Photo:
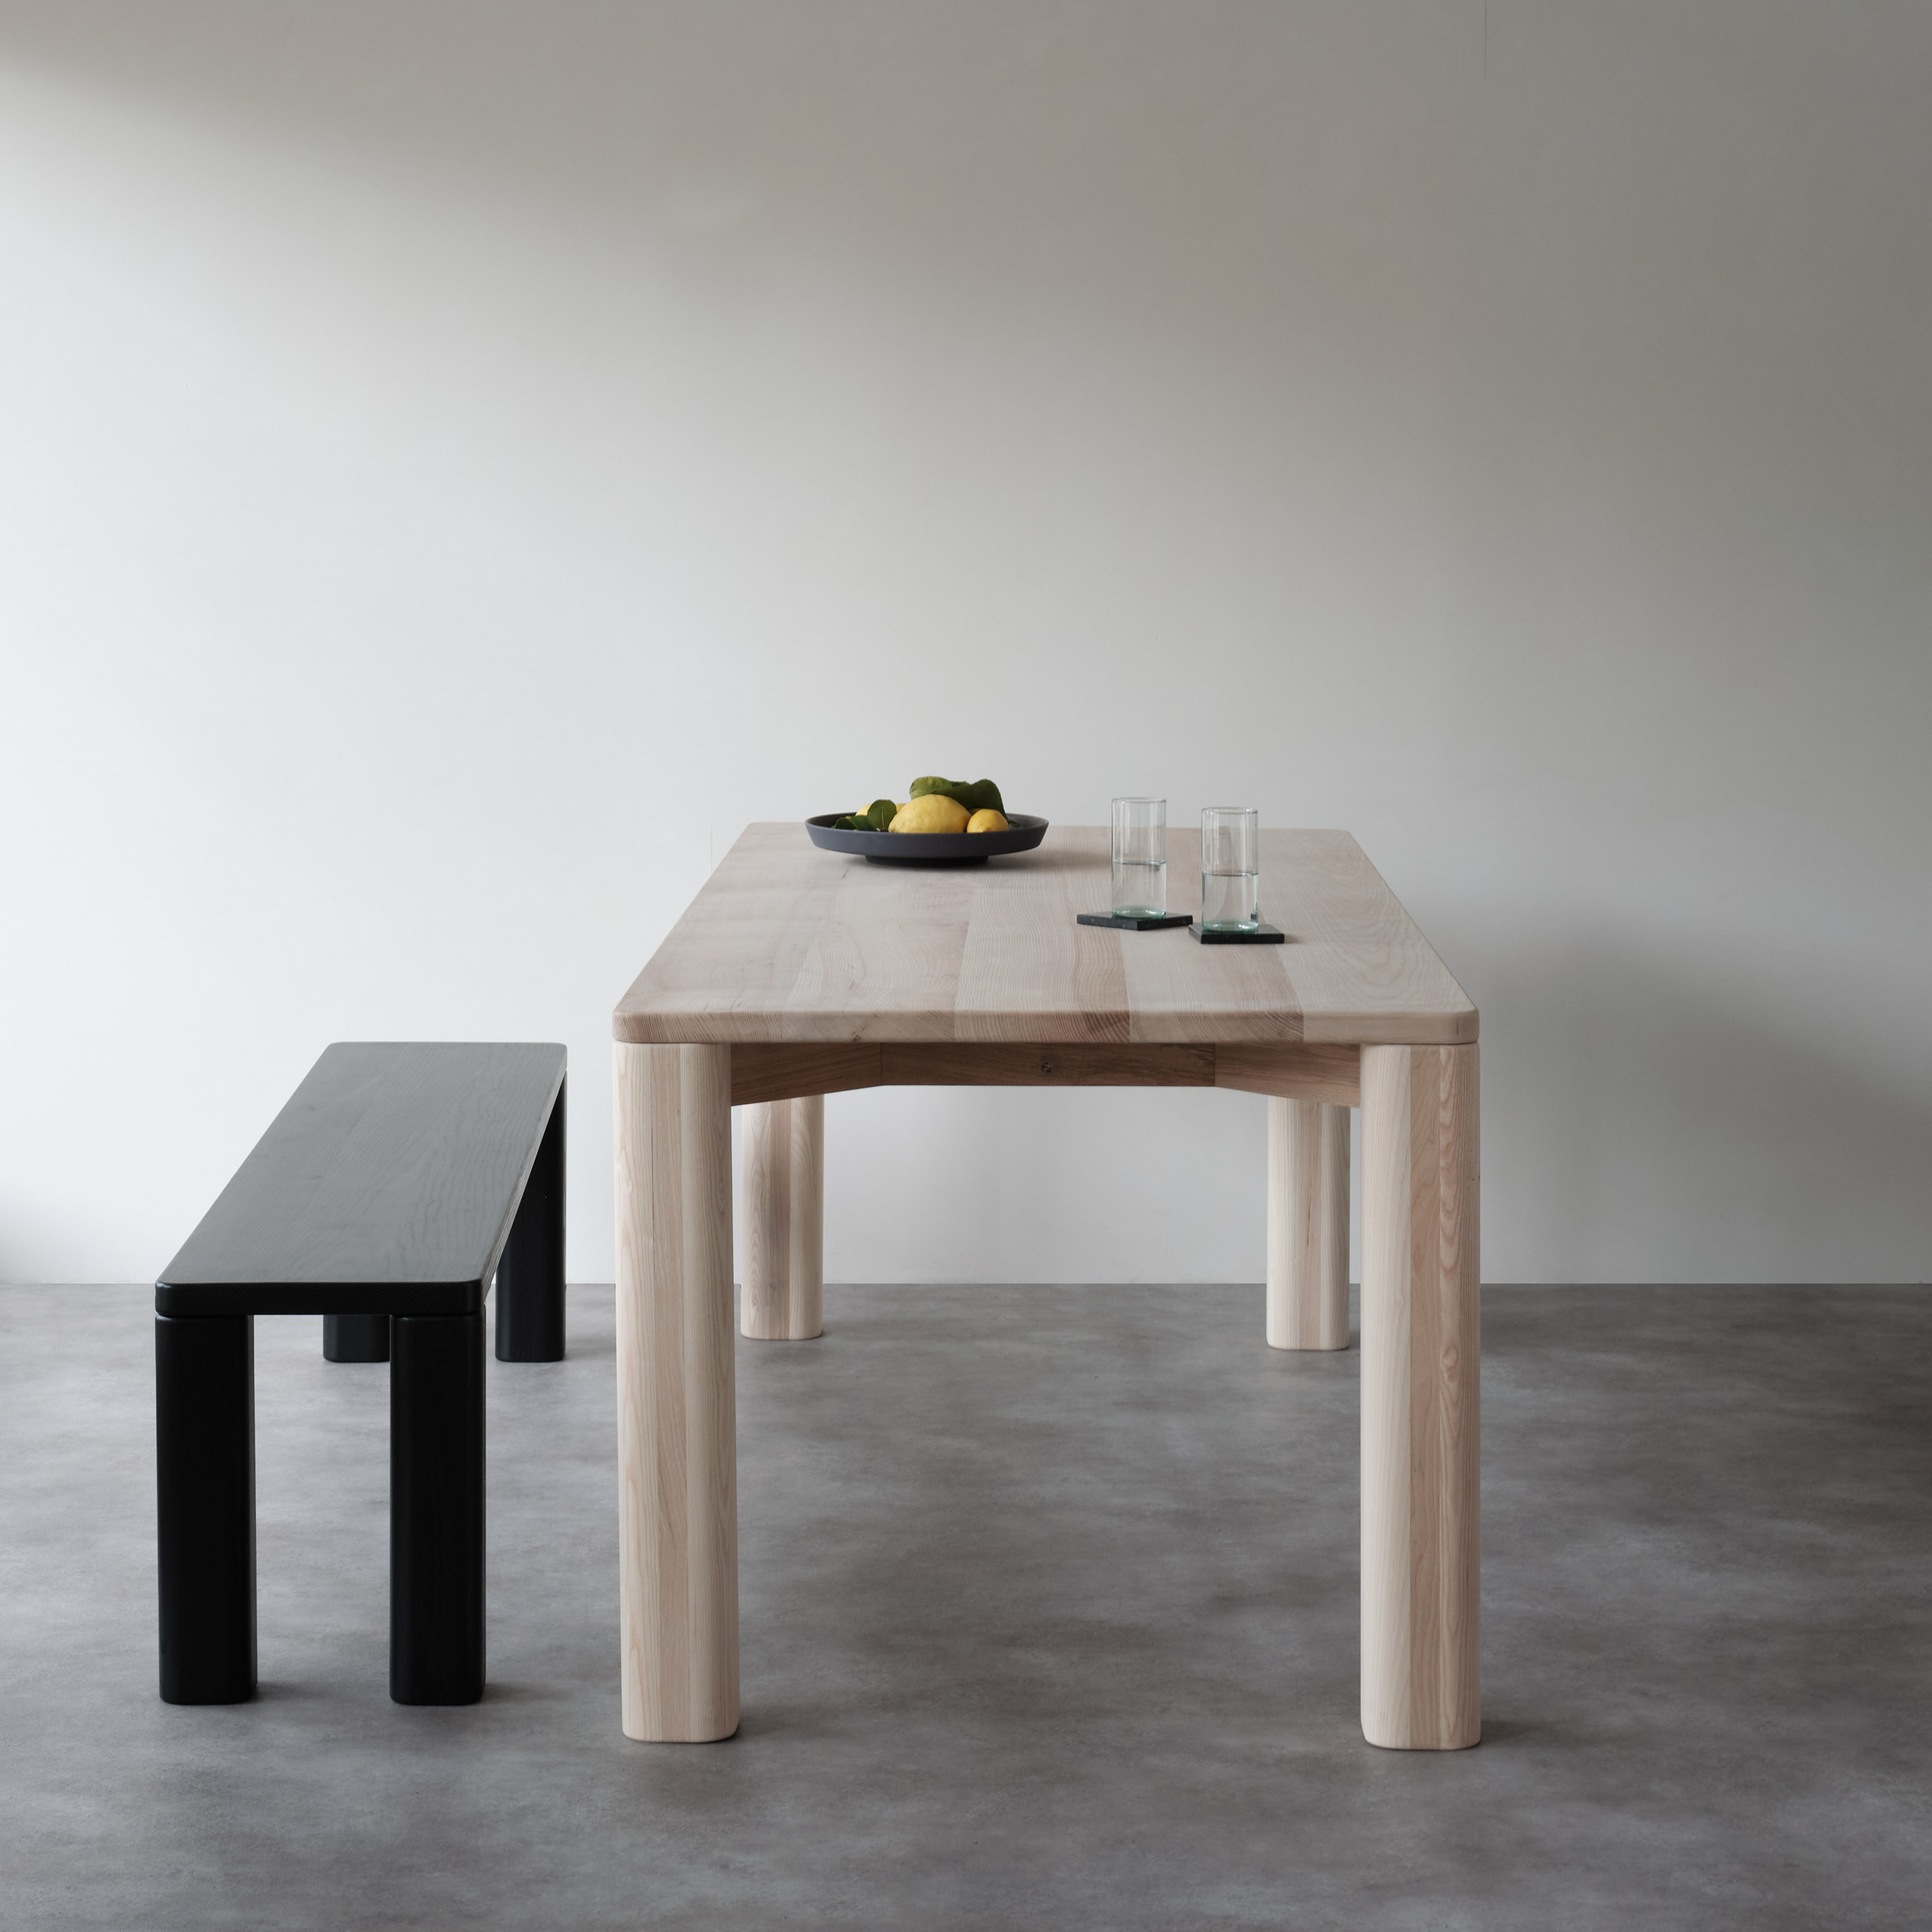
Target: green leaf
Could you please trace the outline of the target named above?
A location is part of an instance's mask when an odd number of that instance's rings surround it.
[[[953,798],[970,813],[989,808],[1005,812],[999,785],[989,778],[973,782],[957,781],[930,775],[914,780],[909,796],[913,799],[934,793]]]
[[[875,800],[862,812],[843,815],[834,821],[834,829],[862,831],[888,830],[899,808],[895,802],[888,798]]]

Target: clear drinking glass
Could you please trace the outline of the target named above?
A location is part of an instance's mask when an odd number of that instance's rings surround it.
[[[1111,839],[1111,909],[1114,917],[1158,918],[1166,915],[1166,802],[1164,798],[1116,798],[1112,802]]]
[[[1247,932],[1259,927],[1259,815],[1256,807],[1204,807],[1201,818],[1201,924],[1204,930]]]

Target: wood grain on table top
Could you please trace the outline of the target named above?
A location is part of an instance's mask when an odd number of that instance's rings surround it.
[[[879,865],[812,847],[802,825],[765,823],[747,828],[615,1009],[613,1035],[627,1043],[919,1041],[1455,1043],[1477,1038],[1478,1013],[1350,834],[1330,830],[1262,832],[1260,916],[1288,934],[1286,945],[1203,946],[1183,928],[1141,933],[1077,925],[1076,914],[1108,909],[1111,880],[1106,827],[1053,827],[1038,850],[955,870]],[[1174,913],[1199,910],[1198,835],[1170,829],[1168,905]]]

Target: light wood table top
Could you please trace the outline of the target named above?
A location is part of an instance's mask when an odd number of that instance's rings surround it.
[[[884,866],[814,847],[801,825],[763,823],[746,829],[615,1010],[614,1038],[628,1044],[920,1042],[1457,1044],[1477,1040],[1478,1012],[1350,834],[1335,830],[1263,830],[1260,917],[1288,935],[1285,945],[1202,946],[1183,928],[1141,933],[1077,925],[1077,913],[1106,911],[1111,893],[1106,827],[1053,827],[1038,851],[959,869]],[[1198,911],[1198,843],[1192,830],[1169,830],[1169,905],[1174,913]]]

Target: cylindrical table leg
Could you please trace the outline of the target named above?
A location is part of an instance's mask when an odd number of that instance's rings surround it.
[[[1364,1211],[1362,1309],[1362,1729],[1369,1742],[1395,1749],[1461,1749],[1480,1740],[1478,1370],[1479,1342],[1478,1047],[1366,1046],[1362,1052]]]
[[[155,1317],[160,1697],[174,1704],[233,1703],[250,1699],[257,1686],[252,1316]]]
[[[565,1357],[566,1085],[559,1091],[499,1266],[495,1281],[495,1356],[503,1362],[556,1362]]]
[[[485,1344],[482,1315],[399,1316],[394,1318],[391,1375],[391,1570],[390,1688],[392,1700],[403,1704],[450,1705],[476,1702],[483,1694],[485,1671]]]
[[[378,1363],[391,1360],[390,1317],[385,1314],[325,1315],[323,1318],[323,1353],[330,1362]]]
[[[742,1333],[749,1339],[809,1339],[822,1335],[823,1095],[815,1095],[750,1106],[745,1110],[744,1148],[746,1250],[744,1259],[740,1320]]]
[[[1284,1350],[1336,1350],[1347,1348],[1349,1339],[1348,1277],[1349,1109],[1320,1102],[1272,1096],[1268,1102],[1268,1188],[1266,1338],[1268,1346]]]
[[[615,1045],[617,1317],[622,1725],[637,1740],[704,1742],[731,1736],[739,1716],[729,1046],[630,1045]]]

